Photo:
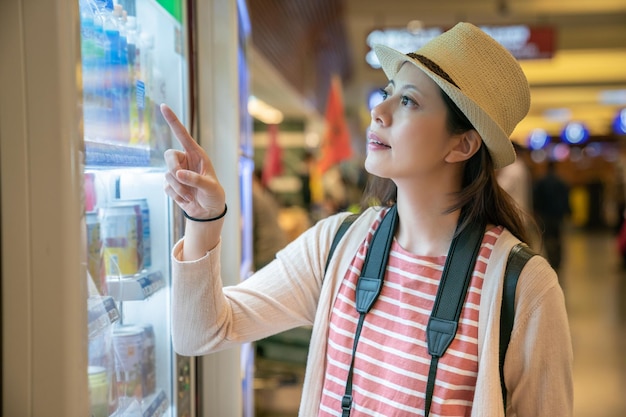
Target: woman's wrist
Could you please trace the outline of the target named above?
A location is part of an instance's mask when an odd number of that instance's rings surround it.
[[[185,223],[185,230],[184,234],[185,240],[183,251],[183,257],[185,261],[196,260],[204,256],[218,245],[220,238],[225,216],[221,216],[219,219],[212,221],[201,221],[187,220]]]
[[[183,209],[183,213],[184,217],[192,221],[197,222],[210,222],[218,220],[222,218],[226,215],[227,211],[228,208],[226,203],[225,202],[223,212],[217,216],[208,218],[196,218],[189,215]]]

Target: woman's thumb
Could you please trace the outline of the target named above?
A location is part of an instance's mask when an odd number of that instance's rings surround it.
[[[176,176],[179,182],[183,184],[191,186],[195,186],[198,182],[199,178],[199,174],[189,170],[179,169],[181,170],[176,171]]]

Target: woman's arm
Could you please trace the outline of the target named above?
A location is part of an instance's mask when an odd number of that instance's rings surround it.
[[[238,285],[223,287],[220,271],[220,244],[200,259],[193,261],[181,261],[187,237],[178,242],[173,251],[172,318],[174,346],[177,352],[186,355],[201,355],[259,339],[299,326],[313,324],[321,288],[326,257],[332,236],[342,219],[342,214],[321,221],[277,253],[275,260]]]
[[[552,416],[569,417],[573,415],[573,379],[572,375],[573,357],[570,331],[563,293],[559,286],[556,274],[542,257],[533,257],[524,269],[520,277],[516,299],[516,308],[515,323],[505,361],[504,374],[510,400],[507,416],[528,417],[548,417]]]

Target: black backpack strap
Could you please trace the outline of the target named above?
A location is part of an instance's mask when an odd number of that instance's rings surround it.
[[[510,339],[514,321],[515,309],[515,298],[516,288],[519,276],[524,266],[536,253],[524,243],[519,243],[513,247],[509,253],[504,277],[501,310],[500,331],[499,366],[504,408],[506,412],[507,392],[504,379],[504,374],[503,370],[505,357]]]
[[[429,412],[439,359],[444,353],[454,338],[458,327],[458,323],[484,233],[485,223],[471,223],[457,234],[453,240],[447,257],[432,314],[427,327],[428,350],[432,356],[426,392],[426,416]],[[342,417],[349,417],[352,405],[352,380],[356,350],[365,316],[372,307],[381,291],[390,250],[398,221],[397,207],[393,206],[385,216],[375,232],[365,258],[363,267],[356,286],[356,307],[359,317],[353,343],[352,356],[345,388],[345,393],[342,399]]]
[[[427,326],[427,336],[428,350],[431,357],[431,361],[427,383],[425,403],[425,416],[429,415],[439,361],[455,337],[461,312],[483,238],[486,225],[482,222],[468,224],[453,240],[447,256],[432,313]]]
[[[325,267],[325,271],[327,270],[331,259],[336,248],[345,233],[354,221],[360,215],[353,213],[344,218],[335,235],[331,244],[327,258]]]
[[[363,267],[356,285],[356,309],[358,313],[365,314],[370,310],[381,291],[389,255],[398,222],[397,206],[393,205],[385,215],[375,232],[365,257]]]
[[[465,279],[461,286],[461,280],[456,280],[452,283],[444,285],[444,276],[439,288],[433,312],[427,331],[430,354],[432,341],[432,352],[442,354],[432,360],[427,387],[427,407],[429,411],[438,361],[454,338],[458,324],[458,319],[469,284],[484,231],[484,227],[474,225],[465,231],[465,238],[455,240],[451,246],[444,272],[452,266],[452,259],[451,255],[460,251],[463,255],[455,257],[455,265],[462,265],[460,258],[467,255],[471,247],[468,241],[475,240],[473,259],[464,265],[464,269],[457,270],[454,266],[456,273],[465,273]],[[515,295],[517,283],[521,271],[529,259],[536,254],[525,244],[519,243],[510,250],[504,277],[501,311],[499,363],[502,392],[505,411],[507,395],[503,371],[504,361],[513,328]],[[385,247],[392,241],[396,225],[392,221],[395,216],[395,206],[390,212],[385,227],[382,222],[376,232],[382,236],[378,239],[373,239],[364,264],[364,272],[370,262],[374,262],[368,273],[367,278],[374,271],[384,276],[389,249]],[[357,305],[360,315],[354,342],[350,372],[353,368],[355,352],[365,314],[372,306],[382,288],[382,277],[380,282],[374,282],[370,279],[363,280],[361,284],[357,284]],[[359,214],[351,214],[343,220],[333,240],[327,259],[325,270],[327,269],[336,247],[350,226]],[[342,400],[343,416],[349,416],[352,402],[351,389],[352,372],[349,373],[345,394]],[[453,286],[457,295],[457,303],[449,302],[449,297],[445,297],[443,306],[440,301],[443,292],[450,292]],[[453,310],[457,322],[453,324],[435,315],[435,310],[440,311],[450,318]],[[369,255],[375,247],[376,255]],[[457,249],[458,241],[463,242]],[[375,261],[368,258],[374,256]]]
[[[353,374],[356,351],[365,316],[376,300],[382,288],[388,258],[398,221],[397,208],[395,204],[385,215],[375,232],[367,252],[362,270],[356,285],[356,309],[359,314],[359,318],[354,336],[351,361],[348,373],[344,395],[341,402],[342,410],[342,417],[349,417],[352,405],[352,386]]]

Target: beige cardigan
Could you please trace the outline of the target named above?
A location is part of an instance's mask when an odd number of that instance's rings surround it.
[[[317,416],[325,370],[326,346],[331,308],[347,268],[377,214],[377,209],[369,209],[360,216],[346,233],[336,250],[325,277],[324,268],[331,241],[346,213],[335,215],[319,222],[277,254],[277,259],[240,284],[223,288],[220,276],[220,245],[195,262],[178,262],[184,243],[184,238],[173,247],[172,328],[174,349],[182,355],[203,355],[246,342],[257,340],[297,326],[313,325],[299,417]],[[564,298],[555,273],[543,258],[536,256],[529,261],[521,274],[517,288],[515,322],[505,362],[505,379],[508,390],[507,417],[570,417],[573,411],[572,349]],[[502,404],[498,362],[500,309],[503,273],[509,249],[519,241],[505,229],[495,244],[487,267],[481,296],[478,345],[479,367],[471,417],[505,417]]]

